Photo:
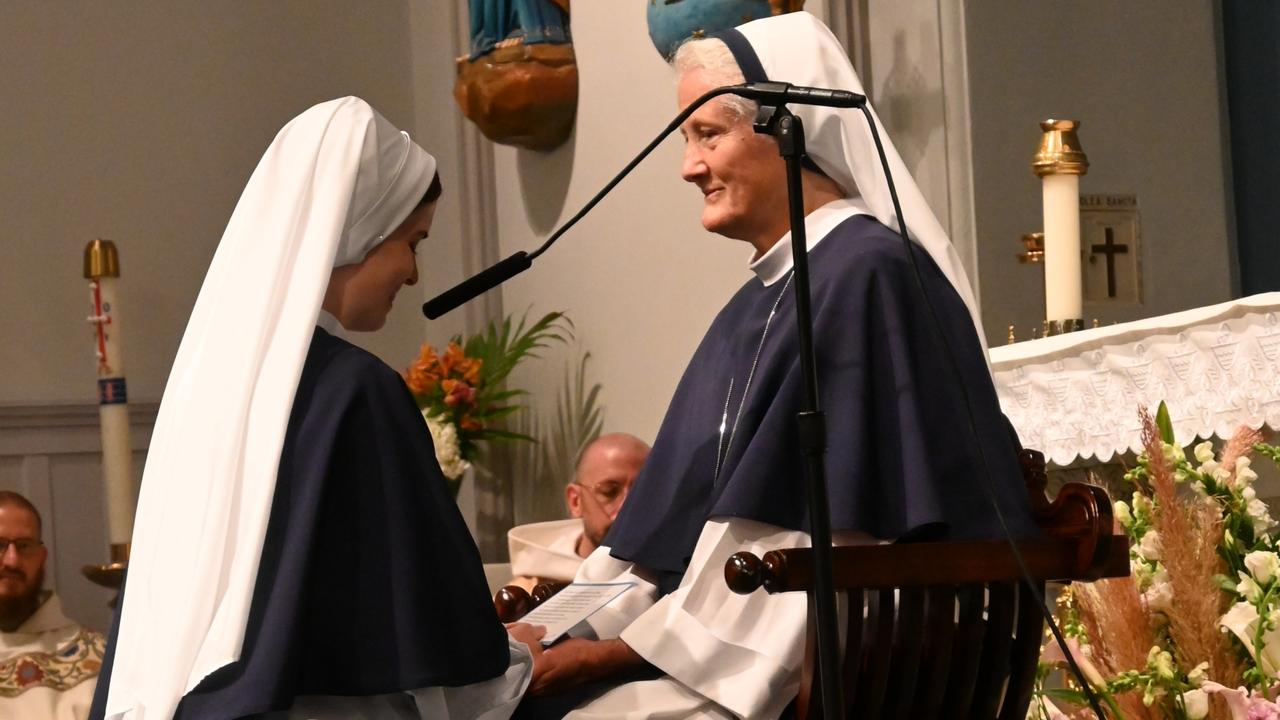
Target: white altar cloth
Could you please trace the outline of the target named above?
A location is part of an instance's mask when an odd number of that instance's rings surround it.
[[[1195,437],[1229,437],[1239,425],[1280,429],[1280,291],[1158,317],[992,348],[990,355],[999,400],[1025,447],[1041,450],[1051,462],[1063,466],[1080,459],[1110,460],[1115,454],[1141,450],[1138,407],[1154,408],[1165,400],[1179,441],[1190,444]]]

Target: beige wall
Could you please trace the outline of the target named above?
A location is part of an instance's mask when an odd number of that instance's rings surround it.
[[[1021,234],[1042,230],[1040,184],[1028,169],[1039,138],[1038,120],[1051,116],[1082,120],[1080,139],[1092,165],[1081,181],[1081,193],[1134,193],[1140,203],[1146,304],[1142,308],[1108,312],[1086,305],[1086,315],[1100,315],[1104,322],[1135,319],[1218,302],[1232,296],[1214,12],[1209,0],[1192,0],[1171,4],[1088,0],[1072,3],[1029,3],[1018,0],[977,0],[967,3],[967,37],[972,118],[975,195],[984,323],[992,343],[1003,343],[1007,324],[1014,323],[1024,332],[1043,317],[1043,298],[1037,269],[1015,264]]]
[[[462,275],[458,177],[460,128],[451,98],[454,8],[446,2],[311,0],[227,3],[141,1],[125,3],[17,1],[0,5],[0,254],[0,486],[27,492],[48,517],[54,569],[47,581],[62,593],[72,614],[101,627],[106,620],[106,595],[78,575],[80,566],[105,561],[106,541],[92,404],[96,399],[81,254],[86,241],[99,236],[114,239],[120,248],[122,337],[135,421],[136,472],[140,475],[148,425],[212,253],[243,185],[272,136],[289,118],[315,102],[348,94],[361,95],[437,155],[446,189],[422,263],[423,283],[403,293],[386,330],[357,338],[397,367],[406,363],[424,337],[424,321],[416,307],[432,290]],[[431,329],[445,337],[462,329],[460,314]]]
[[[86,323],[87,292],[80,265],[84,243],[97,236],[112,238],[120,248],[122,263],[122,339],[132,398],[157,401],[207,265],[244,182],[279,126],[310,104],[344,94],[358,94],[440,154],[446,178],[457,170],[452,105],[448,95],[452,47],[433,38],[436,31],[449,40],[447,3],[310,1],[222,4],[192,2],[11,2],[0,5],[0,135],[4,139],[0,194],[2,264],[0,268],[0,368],[0,404],[81,401],[93,399],[92,350]],[[412,302],[402,302],[386,332],[372,346],[402,364],[422,330]],[[425,271],[425,283],[459,271],[456,244]],[[438,237],[456,236],[459,212],[448,194],[439,214]]]

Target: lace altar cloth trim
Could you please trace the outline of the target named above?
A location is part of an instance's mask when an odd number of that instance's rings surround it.
[[[82,627],[71,641],[54,652],[35,652],[13,658],[0,664],[0,698],[13,698],[34,687],[45,687],[58,691],[66,691],[89,679],[97,676],[101,668],[105,645],[105,637],[101,634]]]
[[[1056,465],[1067,465],[1079,459],[1110,460],[1114,455],[1141,448],[1138,408],[1155,408],[1162,400],[1167,404],[1177,437],[1188,444],[1195,437],[1229,437],[1239,425],[1280,429],[1280,293],[1267,293],[1213,306],[1133,322],[995,348],[990,353],[997,392],[1003,408],[1026,447],[1039,449]]]

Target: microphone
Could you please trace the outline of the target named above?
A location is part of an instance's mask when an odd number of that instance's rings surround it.
[[[526,251],[519,251],[423,304],[423,313],[431,320],[437,319],[467,301],[495,287],[532,266],[532,260]]]
[[[865,105],[867,98],[863,95],[844,90],[799,86],[781,82],[756,82],[731,87],[730,93],[757,101],[762,104],[776,107],[788,103],[848,108],[859,108]]]

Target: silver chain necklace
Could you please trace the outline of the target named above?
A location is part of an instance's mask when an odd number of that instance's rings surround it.
[[[729,451],[732,446],[750,387],[762,353],[763,347],[773,320],[791,282],[794,270],[788,276],[767,317],[753,361],[746,380],[732,426],[728,427],[728,411],[731,401],[735,378],[730,378],[728,390],[719,430],[719,437],[713,483],[718,485],[720,473],[723,464],[727,459]],[[726,429],[730,429],[726,443],[725,435]]]

